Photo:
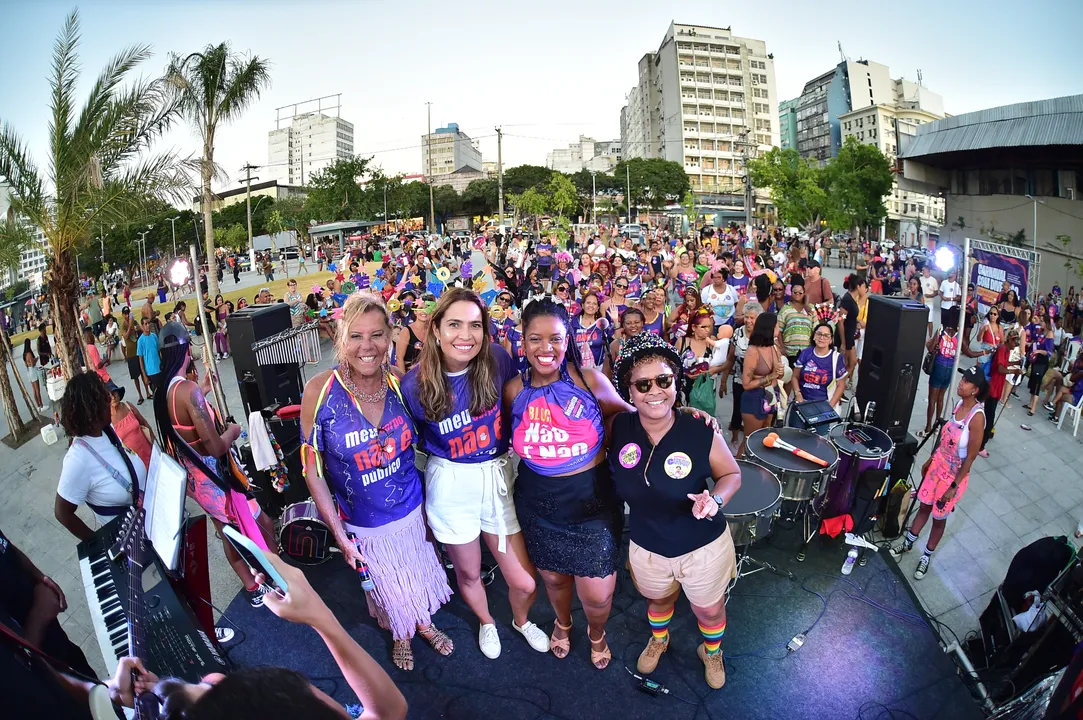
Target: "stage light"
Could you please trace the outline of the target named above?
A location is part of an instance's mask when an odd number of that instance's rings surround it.
[[[943,246],[934,251],[934,263],[938,269],[943,272],[947,272],[955,268],[957,260],[955,253],[949,247]]]
[[[177,287],[184,286],[189,280],[191,276],[189,265],[187,261],[183,259],[177,259],[170,268],[170,282]]]

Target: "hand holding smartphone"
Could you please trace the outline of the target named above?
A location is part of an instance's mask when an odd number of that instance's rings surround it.
[[[260,548],[251,540],[232,527],[225,525],[224,532],[225,537],[249,567],[253,574],[262,574],[267,581],[264,585],[264,589],[271,589],[276,591],[279,595],[284,597],[289,590],[289,585]]]

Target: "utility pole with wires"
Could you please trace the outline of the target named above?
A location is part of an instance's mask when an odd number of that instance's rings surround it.
[[[497,174],[498,184],[498,202],[499,232],[504,233],[504,205],[503,182],[502,155],[502,127],[496,127],[495,130],[497,134],[498,142]]]
[[[626,223],[631,225],[631,203],[630,180],[629,162],[626,162]]]
[[[240,169],[245,172],[247,217],[248,243],[248,247],[250,258],[251,268],[255,270],[255,257],[253,241],[252,224],[251,193],[251,182],[253,178],[258,180],[258,176],[252,177],[251,172],[259,167],[248,163]],[[210,271],[210,265],[211,259],[208,257],[208,271]]]
[[[746,234],[748,241],[752,242],[752,185],[748,165],[749,156],[748,151],[750,144],[747,139],[750,132],[750,128],[746,127],[738,134],[744,173],[744,197],[746,221]]]
[[[431,143],[431,102],[426,102],[427,108],[427,119],[428,131],[426,137],[426,153],[427,157],[426,178],[429,186],[430,204],[430,234],[435,232],[434,196],[433,193]]]

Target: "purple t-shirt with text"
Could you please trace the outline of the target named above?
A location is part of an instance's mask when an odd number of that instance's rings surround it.
[[[824,401],[828,399],[827,388],[833,380],[843,376],[846,372],[845,363],[841,355],[836,352],[831,352],[825,357],[819,357],[811,347],[800,352],[795,365],[795,373],[798,369],[802,370],[800,385],[804,401]]]
[[[418,385],[420,366],[414,366],[403,379],[401,388],[407,407],[414,419],[426,451],[435,456],[461,463],[479,463],[497,458],[508,452],[510,428],[509,419],[502,410],[501,394],[504,383],[516,375],[517,371],[511,357],[503,347],[491,343],[490,348],[497,366],[498,402],[481,416],[472,417],[469,409],[471,398],[468,371],[447,375],[452,397],[451,411],[447,417],[435,422],[428,419],[418,397]]]

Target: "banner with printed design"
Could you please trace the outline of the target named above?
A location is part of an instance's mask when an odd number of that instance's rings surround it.
[[[1007,256],[997,253],[974,249],[972,255],[970,282],[974,285],[978,304],[979,316],[984,317],[990,306],[996,303],[1005,281],[1009,283],[1010,288],[1014,290],[1019,298],[1026,298],[1029,264],[1027,260]]]

